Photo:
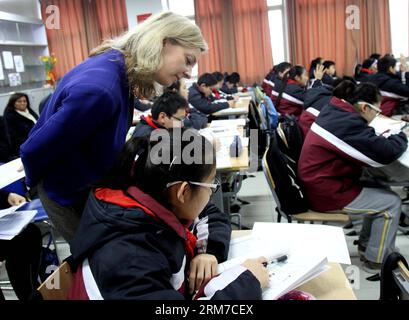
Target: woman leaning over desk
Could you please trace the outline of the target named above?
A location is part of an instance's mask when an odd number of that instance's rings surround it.
[[[38,187],[39,196],[49,216],[56,228],[67,241],[71,240],[78,226],[90,185],[100,179],[112,165],[119,151],[124,144],[127,132],[132,121],[133,109],[133,97],[131,93],[135,88],[146,98],[154,94],[154,82],[167,86],[182,78],[188,78],[201,53],[207,50],[207,45],[198,27],[194,25],[186,18],[170,12],[166,12],[153,16],[118,38],[106,41],[92,51],[90,57],[67,73],[62,79],[25,144],[21,148],[21,155],[27,178],[27,184],[31,187]]]

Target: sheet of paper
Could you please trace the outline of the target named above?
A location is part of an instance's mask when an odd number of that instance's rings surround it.
[[[0,220],[0,240],[9,240],[13,238],[20,233],[23,228],[29,223],[31,222],[37,213],[36,209],[31,211],[18,211],[3,217]]]
[[[4,76],[4,74],[2,62],[0,58],[0,81],[5,79]]]
[[[16,70],[16,72],[23,72],[25,71],[24,66],[24,64],[23,59],[21,55],[16,55],[12,58],[14,58],[14,62]]]
[[[241,126],[245,126],[246,124],[246,119],[242,118],[238,119],[224,120],[213,120],[210,124],[210,126],[211,128],[216,127],[228,127],[232,126],[234,127]]]
[[[16,211],[18,209],[24,205],[26,204],[24,203],[21,204],[16,206],[14,206],[10,207],[6,209],[0,210],[0,218],[1,218]]]
[[[263,290],[262,296],[264,300],[275,300],[279,298],[283,295],[293,290],[327,270],[327,260],[325,256],[290,256],[289,259],[283,263],[270,264],[266,267],[269,271],[269,287]]]
[[[9,80],[9,84],[11,87],[20,86],[22,83],[21,77],[19,73],[9,73],[8,76]]]
[[[20,158],[19,158],[7,163],[0,166],[0,188],[2,188],[26,176],[24,170],[20,171],[21,172],[17,171],[22,167],[22,163]]]
[[[254,224],[252,235],[265,243],[280,245],[284,243],[289,245],[289,251],[290,255],[307,253],[313,256],[325,255],[329,262],[351,265],[351,261],[343,229],[339,227],[317,225],[278,223],[257,223]]]
[[[228,115],[233,114],[231,115],[240,114],[246,114],[248,110],[244,107],[239,107],[237,108],[230,108],[219,111],[216,113],[214,114],[221,115]]]
[[[14,65],[13,56],[11,51],[3,51],[2,53],[4,64],[4,68],[7,69],[14,69]]]
[[[401,129],[407,125],[407,123],[403,121],[390,118],[380,115],[373,119],[369,125],[370,126],[374,128],[377,135],[382,135],[387,138],[391,135],[400,133]]]

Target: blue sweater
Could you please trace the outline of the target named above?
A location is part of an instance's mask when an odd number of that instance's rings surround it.
[[[125,142],[131,109],[128,83],[126,74],[123,53],[113,50],[90,58],[75,67],[65,75],[49,100],[37,123],[31,132],[29,138],[21,147],[20,151],[25,170],[27,184],[32,187],[43,181],[43,186],[49,198],[62,205],[76,205],[85,203],[90,184],[101,178],[112,165],[117,155]]]

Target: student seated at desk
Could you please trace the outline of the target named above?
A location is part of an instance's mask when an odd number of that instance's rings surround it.
[[[303,133],[303,136],[306,137],[311,127],[315,120],[319,115],[321,111],[331,100],[333,96],[342,99],[346,99],[350,96],[351,92],[355,90],[355,85],[352,78],[345,77],[342,79],[338,79],[334,81],[334,90],[327,86],[322,86],[314,88],[308,89],[305,96],[304,107],[305,109],[302,113],[299,119],[298,123]],[[352,81],[348,80],[351,79]]]
[[[195,224],[194,232],[200,231],[199,241],[197,243],[197,247],[200,253],[206,253],[215,257],[219,263],[226,260],[228,253],[231,231],[231,227],[228,215],[220,211],[213,203],[209,202],[199,216]],[[173,115],[184,112],[187,104],[186,100],[178,94],[173,92],[167,92],[157,99],[152,110],[152,118],[157,119],[152,126],[152,121],[142,124],[136,128],[133,134],[134,138],[150,137],[152,132],[157,129],[181,128],[181,121],[176,121],[170,118]]]
[[[233,73],[229,75],[229,74],[226,75],[223,86],[222,85],[221,91],[227,94],[235,94],[239,92],[240,74],[236,72],[233,72]]]
[[[207,117],[213,113],[231,107],[233,107],[235,102],[233,100],[229,101],[221,100],[214,100],[211,98],[212,92],[213,87],[217,84],[217,80],[213,75],[209,73],[205,73],[199,77],[198,81],[192,85],[189,89],[189,95],[188,100],[190,104],[195,110],[194,112],[198,114],[202,119],[203,123],[207,124]],[[196,127],[194,129],[202,129]],[[206,126],[203,124],[202,128]]]
[[[308,134],[304,143],[298,165],[298,173],[311,209],[321,212],[343,212],[352,216],[363,218],[363,226],[360,234],[358,250],[364,262],[364,269],[369,272],[379,273],[384,257],[395,250],[395,239],[401,213],[401,200],[399,196],[390,190],[378,188],[367,188],[361,186],[360,179],[364,167],[380,167],[391,163],[400,157],[407,148],[407,138],[403,132],[389,137],[377,136],[373,128],[368,125],[380,112],[381,94],[374,84],[365,83],[359,85],[348,101],[333,97],[329,105],[323,108]]]
[[[298,119],[303,111],[305,95],[307,90],[308,76],[306,69],[302,66],[297,65],[292,67],[284,77],[282,86],[277,97],[273,94],[273,102],[275,105],[277,110],[283,115],[287,114],[290,115],[294,115]],[[317,66],[315,74],[314,88],[322,85],[321,81],[323,74],[323,66]]]
[[[133,138],[128,141],[121,153],[113,170],[90,194],[79,228],[71,244],[71,251],[75,262],[80,263],[75,273],[69,296],[72,299],[136,299],[177,300],[203,297],[209,299],[261,299],[261,287],[268,285],[268,271],[262,264],[263,258],[248,260],[244,263],[226,271],[216,277],[217,261],[205,254],[198,254],[196,247],[197,239],[190,228],[209,201],[211,195],[219,186],[214,182],[216,171],[215,153],[209,141],[195,131],[177,128],[169,130],[154,131],[169,142],[164,144],[159,138]],[[187,134],[192,139],[183,139]],[[211,279],[205,282],[209,274]],[[190,153],[190,157],[182,156]]]
[[[283,62],[273,67],[275,68],[273,68],[267,75],[263,81],[262,88],[267,95],[271,98],[272,96],[272,92],[273,90],[277,92],[279,92],[280,89],[282,85],[282,81],[286,73],[290,70],[292,66],[289,62]]]
[[[377,73],[377,65],[378,61],[375,59],[366,59],[363,63],[361,68],[359,72],[355,77],[356,82],[368,82],[371,76]]]
[[[370,82],[375,84],[380,90],[383,98],[381,108],[383,115],[388,116],[393,115],[401,101],[409,100],[409,80],[404,85],[401,77],[397,75],[396,66],[397,60],[391,56],[386,56],[378,61],[378,73],[373,75],[369,79]],[[407,65],[401,65],[401,72],[405,73],[407,70]]]
[[[223,99],[228,100],[232,100],[236,99],[231,95],[233,94],[226,94],[225,92],[221,91],[222,86],[223,88],[224,81],[224,77],[222,73],[220,72],[213,72],[212,75],[216,78],[217,82],[217,84],[213,87],[212,92],[212,93],[214,100],[219,100]]]
[[[156,129],[164,129],[176,127],[182,127],[186,114],[186,110],[188,107],[187,101],[177,93],[171,92],[166,92],[156,100],[151,110],[151,115],[147,116],[141,116],[140,122],[136,125],[133,133],[133,137],[149,136],[152,131]]]
[[[42,243],[41,231],[34,224],[30,224],[11,240],[0,240],[0,263],[4,260],[9,280],[18,299],[21,300],[28,300],[39,285],[37,280],[40,262]],[[4,209],[13,206],[26,202],[25,198],[17,194],[8,192],[0,189],[0,209]],[[5,299],[0,289],[0,301]]]
[[[329,61],[324,61],[323,65],[324,67],[324,75],[322,79],[322,83],[332,88],[334,86],[334,82],[336,78],[336,65],[334,61],[333,61],[327,60]]]

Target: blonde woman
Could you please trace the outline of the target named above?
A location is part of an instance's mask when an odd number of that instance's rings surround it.
[[[27,178],[27,184],[31,187],[37,186],[39,196],[49,216],[56,228],[67,241],[71,240],[77,228],[85,202],[89,192],[90,185],[98,181],[111,166],[124,143],[129,126],[132,122],[134,89],[147,98],[154,94],[155,82],[167,87],[181,78],[189,78],[193,67],[202,53],[207,50],[207,45],[199,29],[186,18],[170,12],[166,12],[154,16],[118,38],[106,41],[92,51],[88,59],[75,67],[64,76],[54,93],[47,103],[45,109],[26,142],[21,148],[21,155]]]

